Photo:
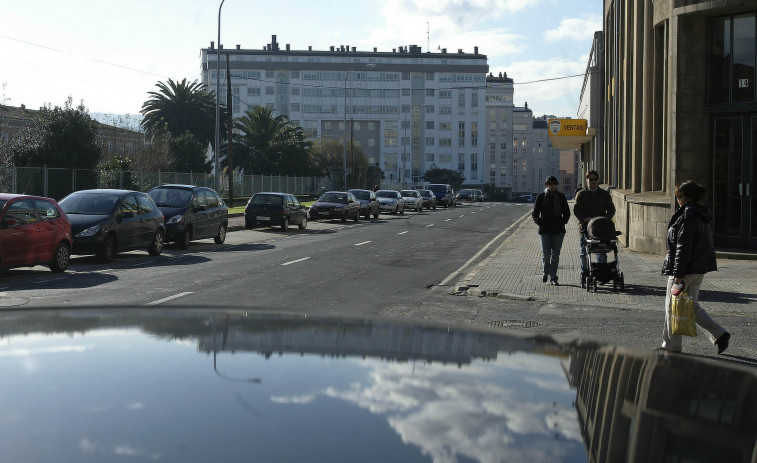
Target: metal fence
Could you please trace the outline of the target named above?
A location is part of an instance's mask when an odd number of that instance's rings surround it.
[[[113,188],[146,191],[156,186],[169,183],[178,184],[187,184],[214,187],[214,174],[204,173],[117,171],[108,171],[39,167],[23,167],[0,165],[0,191],[4,192],[28,194],[50,197],[59,200],[74,191],[97,188]],[[300,195],[316,195],[333,187],[330,178],[259,175],[249,175],[235,174],[234,179],[234,198],[248,197],[259,191],[285,192]],[[225,174],[221,179],[221,196],[229,198],[229,178]]]

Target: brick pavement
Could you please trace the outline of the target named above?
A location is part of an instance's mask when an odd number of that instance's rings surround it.
[[[531,298],[548,302],[600,306],[624,307],[633,306],[641,309],[660,310],[664,303],[666,279],[660,273],[663,256],[633,252],[619,245],[618,265],[624,275],[625,291],[613,292],[612,284],[600,285],[597,292],[587,292],[580,284],[579,238],[577,221],[573,217],[569,222],[561,253],[558,271],[560,287],[541,282],[541,246],[536,226],[530,218],[530,212],[515,225],[512,233],[486,258],[472,268],[461,274],[463,280],[456,283],[455,288],[468,287],[468,295],[486,295],[509,298]],[[700,300],[707,310],[714,315],[720,313],[736,314],[757,313],[757,261],[718,258],[719,271],[708,273],[704,280]]]

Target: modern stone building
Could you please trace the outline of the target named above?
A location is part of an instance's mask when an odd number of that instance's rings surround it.
[[[489,75],[486,79],[486,106],[487,118],[486,137],[488,145],[486,176],[481,180],[495,187],[495,197],[507,197],[511,194],[513,186],[513,127],[514,95],[513,80],[500,72],[499,76]]]
[[[421,186],[423,173],[433,166],[455,170],[461,169],[467,179],[489,179],[485,155],[487,146],[486,77],[488,70],[487,57],[474,48],[473,53],[442,49],[435,53],[423,52],[418,45],[400,46],[389,52],[359,51],[348,45],[333,46],[327,51],[293,50],[288,43],[282,48],[274,35],[271,42],[260,49],[217,49],[212,41],[210,47],[202,50],[202,81],[213,89],[219,88],[221,97],[226,95],[226,56],[230,65],[233,117],[242,116],[244,111],[258,105],[274,109],[277,114],[285,115],[312,136],[343,138],[351,137],[363,150],[371,163],[383,169],[387,178],[408,187]],[[217,86],[216,69],[220,63],[220,79]]]
[[[757,58],[757,3],[753,0],[604,0],[604,35],[602,68],[603,92],[593,96],[603,103],[602,157],[585,156],[586,168],[598,169],[605,183],[614,187],[613,196],[617,208],[616,223],[623,233],[621,237],[632,250],[660,252],[664,250],[667,224],[675,209],[674,188],[682,181],[692,179],[704,185],[709,191],[704,202],[713,209],[716,246],[735,249],[757,249],[757,202],[754,195],[754,186],[757,175],[757,98],[755,92],[755,62]]]

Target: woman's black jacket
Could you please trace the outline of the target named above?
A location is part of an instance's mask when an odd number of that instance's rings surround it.
[[[556,190],[554,195],[547,195],[543,192],[537,196],[532,214],[533,221],[539,226],[538,232],[540,235],[545,234],[554,234],[566,232],[565,226],[570,218],[570,209],[565,195]],[[554,215],[554,199],[560,201],[561,216]]]
[[[712,215],[708,208],[699,204],[690,202],[679,208],[674,214],[669,222],[667,238],[667,254],[663,264],[662,274],[681,278],[685,275],[694,274],[704,274],[708,272],[717,270],[716,257],[714,246]]]

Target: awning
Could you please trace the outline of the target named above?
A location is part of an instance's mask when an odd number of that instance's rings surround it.
[[[560,149],[581,149],[582,145],[590,143],[596,135],[596,129],[589,127],[586,131],[586,135],[560,136],[550,136],[550,140],[553,148]]]

